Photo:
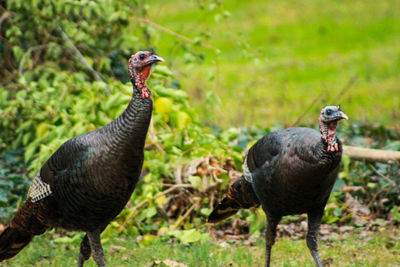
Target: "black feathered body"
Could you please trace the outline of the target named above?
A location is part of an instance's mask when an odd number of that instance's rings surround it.
[[[326,152],[326,145],[322,142],[321,135],[318,131],[308,128],[290,128],[273,132],[265,136],[252,146],[247,155],[247,166],[252,174],[253,184],[253,189],[264,209],[268,213],[279,216],[306,213],[316,208],[323,208],[328,200],[331,191],[334,185],[338,173],[342,152],[342,148],[339,140],[339,152]]]
[[[60,227],[69,230],[92,232],[96,230],[102,231],[121,211],[128,201],[139,179],[144,159],[144,145],[152,113],[152,98],[142,98],[141,91],[134,86],[133,96],[126,110],[116,119],[104,127],[66,141],[46,162],[41,169],[38,176],[41,182],[50,186],[51,194],[37,201],[29,197],[0,235],[0,261],[13,257],[29,243],[35,235],[43,234],[47,229]],[[87,248],[89,243],[84,243],[83,247]]]
[[[139,179],[143,162],[143,150],[148,127],[152,112],[152,102],[150,98],[143,99],[138,93],[131,101],[123,114],[105,127],[69,140],[60,147],[48,160],[40,170],[41,179],[50,185],[53,195],[42,200],[55,207],[54,213],[45,218],[44,224],[50,227],[60,227],[71,230],[90,231],[106,225],[119,214],[129,199]]]
[[[232,183],[228,188],[228,192],[222,201],[217,206],[208,218],[208,222],[218,222],[235,214],[239,209],[254,207],[262,204],[264,210],[271,216],[278,217],[289,215],[307,213],[314,210],[323,210],[335,182],[339,169],[342,152],[341,143],[338,139],[339,152],[327,152],[320,133],[314,129],[297,127],[276,131],[268,134],[259,140],[249,149],[243,166],[245,175]]]

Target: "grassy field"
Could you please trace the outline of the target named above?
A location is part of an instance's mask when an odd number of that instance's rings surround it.
[[[400,125],[400,3],[395,0],[320,1],[316,0],[296,1],[292,0],[272,1],[223,1],[219,7],[212,1],[174,1],[150,1],[147,18],[191,39],[201,38],[205,44],[216,49],[199,48],[195,50],[206,55],[204,61],[193,63],[193,58],[176,48],[181,44],[181,39],[155,28],[160,35],[152,41],[159,49],[159,53],[167,58],[170,65],[185,90],[190,92],[193,101],[201,110],[204,118],[212,124],[218,124],[225,127],[232,125],[252,125],[263,126],[276,124],[291,125],[302,112],[318,97],[317,101],[301,122],[315,122],[319,109],[328,104],[340,104],[352,120],[374,122],[390,125]],[[215,108],[215,100],[208,105],[205,101],[207,91],[211,91],[220,97],[222,103],[219,109]],[[355,81],[346,92],[339,93],[354,77]],[[199,9],[200,2],[204,9]]]
[[[196,243],[191,245],[173,244],[165,242],[156,241],[145,246],[128,237],[104,239],[103,243],[108,260],[108,266],[168,266],[157,264],[158,261],[171,260],[191,266],[262,266],[264,259],[264,240],[260,239],[254,246],[240,245],[229,245],[225,242],[217,244],[207,243]],[[342,235],[333,234],[327,241],[320,241],[320,256],[326,262],[331,262],[331,266],[397,266],[400,262],[400,248],[399,235],[392,229],[380,232],[370,232],[362,234],[357,233]],[[0,265],[5,267],[14,266],[76,266],[77,258],[79,251],[79,242],[75,245],[55,244],[49,234],[37,238],[15,258]],[[315,266],[309,253],[304,240],[294,240],[285,237],[279,238],[273,249],[273,266]],[[91,258],[86,266],[96,266]]]

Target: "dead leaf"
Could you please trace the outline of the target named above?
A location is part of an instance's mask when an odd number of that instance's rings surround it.
[[[183,263],[180,263],[172,260],[166,259],[167,260],[159,261],[161,260],[154,261],[153,265],[151,266],[156,266],[158,265],[172,267],[187,267],[189,266]]]
[[[332,266],[333,262],[333,259],[332,258],[329,258],[325,259],[321,262],[324,267]]]

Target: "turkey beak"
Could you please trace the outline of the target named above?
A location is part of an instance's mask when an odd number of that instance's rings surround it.
[[[149,57],[147,61],[147,65],[149,65],[153,64],[157,62],[163,62],[164,60],[164,59],[158,56],[154,55],[153,55]]]
[[[335,117],[339,120],[341,119],[345,119],[348,120],[348,118],[346,114],[341,111],[338,111]]]

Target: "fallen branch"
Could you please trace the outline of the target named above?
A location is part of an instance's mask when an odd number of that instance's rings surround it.
[[[61,27],[58,27],[58,31],[60,32],[62,37],[69,45],[76,54],[81,62],[86,66],[93,75],[94,76],[96,80],[100,81],[104,81],[103,80],[100,76],[88,63],[80,52],[72,42],[66,34],[62,29]],[[106,94],[109,95],[110,93],[108,89],[106,88],[104,88]]]
[[[130,221],[136,211],[140,208],[147,204],[150,201],[147,199],[142,201],[132,208],[130,212],[126,218],[125,221],[120,227],[118,231],[120,232],[121,231],[125,228],[126,223]],[[190,188],[194,187],[190,184],[177,184],[157,194],[151,198],[152,201],[163,195],[165,195],[179,188]]]
[[[352,159],[356,160],[360,160],[376,162],[387,163],[400,163],[400,152],[398,151],[383,150],[375,149],[364,148],[349,146],[343,146],[343,153],[348,156]]]

